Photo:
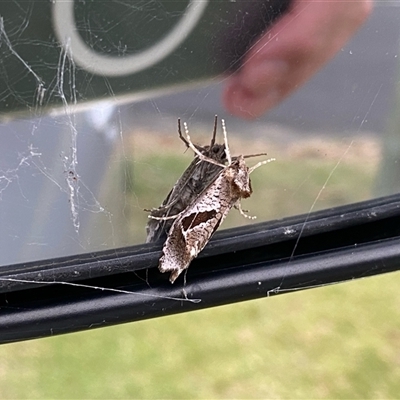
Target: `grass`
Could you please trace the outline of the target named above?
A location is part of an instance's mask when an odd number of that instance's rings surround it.
[[[240,154],[245,148],[245,154],[254,154],[266,149],[271,157],[277,157],[276,161],[256,170],[251,176],[254,193],[251,198],[243,201],[243,208],[249,209],[251,215],[256,215],[259,221],[274,219],[360,201],[370,198],[373,181],[378,162],[379,145],[371,138],[366,139],[360,138],[357,142],[350,145],[350,141],[326,140],[304,140],[303,145],[279,146],[260,139],[250,141],[230,134],[230,146],[233,154]],[[145,239],[145,232],[143,228],[147,222],[147,214],[142,211],[146,208],[158,207],[169,192],[171,188],[187,166],[192,156],[182,150],[183,146],[179,143],[178,152],[176,138],[167,138],[146,134],[133,136],[132,153],[135,160],[130,163],[132,175],[129,183],[123,182],[121,190],[126,193],[126,187],[135,187],[126,195],[130,226],[130,243],[142,243]],[[237,212],[231,212],[223,224],[223,228],[253,223],[245,219]],[[210,138],[206,136],[197,141],[206,144]],[[259,161],[260,157],[247,162],[252,165]],[[160,154],[160,147],[164,151]]]
[[[349,399],[400,398],[400,293],[398,289],[399,274],[393,274],[217,308],[62,336],[0,346],[0,399],[48,399],[205,398],[299,398]],[[370,153],[360,154],[363,142],[353,147],[357,154],[338,161],[348,149],[348,144],[332,141],[328,143],[305,142],[299,148],[271,149],[270,154],[279,160],[256,171],[253,177],[254,196],[243,205],[262,219],[274,218],[318,209],[369,198],[378,161]],[[156,154],[156,146],[138,137],[134,149],[140,148],[132,162],[125,160],[124,168],[128,167],[130,179],[121,183],[128,198],[125,215],[131,222],[131,240],[143,241],[146,215],[141,209],[158,205],[187,164],[189,155],[176,156],[176,147],[163,144],[163,155]],[[247,222],[234,212],[224,227]],[[237,139],[232,141],[232,148],[245,148],[246,144]],[[250,143],[248,152],[260,147],[260,143]]]

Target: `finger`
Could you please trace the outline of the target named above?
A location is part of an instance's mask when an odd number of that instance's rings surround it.
[[[291,10],[284,16],[264,35],[254,45],[247,55],[240,71],[231,78],[227,84],[223,96],[223,100],[227,109],[234,114],[247,118],[256,117],[275,105],[299,87],[326,63],[331,59],[366,18],[371,8],[371,2],[367,0],[359,2],[333,2],[326,0],[314,1],[296,0]]]

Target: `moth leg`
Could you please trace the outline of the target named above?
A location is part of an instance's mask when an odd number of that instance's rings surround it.
[[[162,205],[157,208],[153,208],[149,209],[144,208],[143,211],[151,213],[154,218],[154,214],[162,214],[168,212],[168,210],[177,202],[175,201],[170,204]]]
[[[148,212],[154,213],[155,212],[162,212],[169,208],[169,206],[165,206],[161,205],[160,207],[156,208],[152,208],[150,209],[144,208],[143,211]]]
[[[149,212],[165,212],[169,210],[172,206],[174,206],[178,199],[168,204],[162,205],[161,205],[157,208],[148,209],[144,209],[144,211]]]
[[[188,145],[191,149],[199,158],[199,159],[224,168],[227,166],[224,164],[222,164],[210,158],[205,156],[197,149],[193,143],[192,143],[186,123],[184,123],[184,126],[186,138]]]
[[[276,160],[275,158],[270,158],[272,159],[265,160],[258,163],[252,167],[250,168],[249,169],[248,173],[250,174],[256,169],[263,165],[268,164],[266,163],[272,162]]]
[[[243,210],[241,206],[241,202],[239,200],[234,206],[235,210],[236,208],[242,216],[248,219],[254,220],[257,219],[257,216],[251,216],[245,213],[249,211],[247,210]]]
[[[235,204],[234,205],[233,207],[240,212],[241,211],[245,213],[247,213],[250,211],[246,209],[240,209],[239,205]]]
[[[149,219],[160,220],[166,220],[175,219],[181,214],[179,213],[177,214],[172,216],[168,216],[158,217],[151,215],[148,216]]]

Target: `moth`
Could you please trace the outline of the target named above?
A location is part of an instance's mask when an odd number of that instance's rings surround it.
[[[201,252],[227,215],[232,207],[236,207],[246,217],[253,218],[245,214],[241,208],[240,199],[251,197],[252,189],[250,175],[254,170],[275,159],[264,160],[249,168],[245,162],[245,158],[264,155],[265,153],[255,155],[231,157],[228,145],[226,129],[224,120],[222,120],[227,165],[222,164],[215,160],[201,153],[192,143],[186,125],[185,130],[187,144],[195,153],[200,161],[209,163],[220,167],[219,171],[212,181],[203,190],[186,208],[177,215],[169,217],[174,220],[163,247],[163,253],[159,261],[159,269],[162,273],[171,272],[169,280],[172,284],[182,272],[189,267],[192,260]]]
[[[156,242],[161,240],[165,240],[173,222],[173,220],[167,217],[176,215],[183,211],[215,178],[224,167],[226,162],[225,145],[216,143],[217,123],[217,116],[215,116],[213,132],[210,144],[205,146],[194,145],[196,152],[193,160],[175,184],[166,198],[158,208],[151,209],[148,223],[146,227],[147,237],[146,242]],[[185,144],[187,148],[191,147],[186,139],[182,134],[180,118],[178,121],[178,131],[179,137]],[[200,159],[198,155],[199,153],[207,158],[216,161],[216,164]]]

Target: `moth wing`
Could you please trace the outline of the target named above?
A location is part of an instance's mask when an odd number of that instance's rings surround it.
[[[182,271],[188,268],[189,264],[199,253],[203,249],[228,213],[233,204],[228,196],[221,196],[221,187],[224,186],[225,178],[222,171],[214,182],[208,186],[194,202],[176,219],[171,228],[167,239],[163,248],[163,255],[160,260],[159,268],[161,272],[172,271],[170,280],[172,284]]]
[[[196,163],[194,159],[186,169],[181,176],[176,182],[162,203],[159,207],[151,211],[150,215],[157,218],[169,216],[180,213],[183,209],[179,204],[176,208],[177,203],[182,201],[185,197],[182,191],[184,191],[186,185],[191,176],[194,174],[196,167]],[[158,220],[150,218],[146,226],[146,232],[147,234],[146,243],[155,242],[164,238],[165,238],[172,223],[171,220]]]

